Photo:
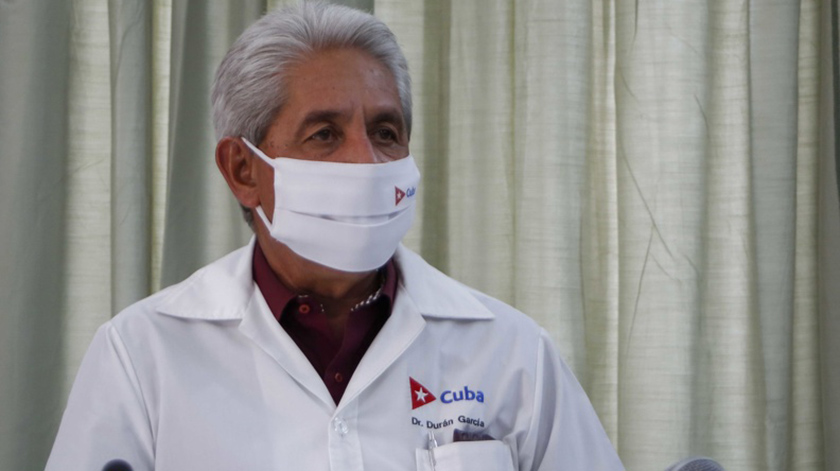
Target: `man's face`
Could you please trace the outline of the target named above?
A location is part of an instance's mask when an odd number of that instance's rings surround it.
[[[287,103],[271,125],[261,147],[271,157],[278,156],[314,160],[356,163],[379,163],[402,158],[408,155],[408,139],[396,85],[388,69],[366,53],[353,49],[336,49],[319,52],[302,63],[289,69],[286,79],[286,86],[289,93]]]
[[[337,49],[319,52],[303,62],[291,68],[285,80],[289,94],[287,102],[270,127],[265,138],[258,146],[270,157],[284,157],[300,159],[349,163],[381,163],[404,158],[409,154],[408,138],[396,85],[390,71],[369,55],[356,49]],[[273,173],[268,165],[262,164],[258,177],[258,190],[263,207],[269,215],[273,213]]]

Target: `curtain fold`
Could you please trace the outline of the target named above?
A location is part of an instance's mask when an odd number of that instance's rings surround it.
[[[561,354],[577,373],[581,382],[589,387],[601,371],[585,366],[590,363],[589,354],[601,357],[600,339],[585,335],[588,325],[606,327],[599,334],[609,338],[609,329],[598,315],[584,316],[581,244],[581,205],[585,181],[587,137],[590,120],[588,107],[591,85],[589,25],[592,21],[591,1],[567,1],[559,5],[549,2],[516,2],[510,18],[513,28],[510,56],[512,61],[513,89],[511,149],[505,149],[509,177],[512,235],[512,269],[504,274],[511,285],[510,293],[499,294],[525,312],[540,317],[540,324],[553,333],[560,346]]]
[[[449,158],[437,161],[448,177],[446,211],[447,223],[448,271],[453,276],[470,284],[483,286],[506,300],[512,298],[513,290],[510,275],[513,270],[513,181],[515,177],[513,165],[513,118],[514,92],[512,3],[504,0],[482,1],[458,1],[449,3],[449,56],[440,58],[447,71],[448,105],[447,139],[444,143]]]
[[[687,455],[708,455],[730,469],[785,471],[840,469],[840,289],[840,194],[836,153],[837,0],[689,0],[685,1],[545,0],[336,0],[373,12],[393,28],[408,58],[415,92],[411,148],[423,175],[417,220],[404,242],[443,271],[524,311],[547,329],[584,386],[628,470],[661,469]],[[97,326],[129,304],[173,282],[247,241],[251,234],[215,165],[209,94],[216,66],[237,35],[265,11],[296,0],[199,1],[79,0],[60,3],[33,0],[0,2],[0,215],[0,453],[1,469],[38,469],[45,463],[75,371]]]
[[[840,101],[837,93],[840,88],[840,50],[837,45],[840,40],[838,1],[822,2],[819,7],[819,95],[816,99],[818,104],[818,138],[819,154],[817,199],[818,204],[816,239],[818,250],[817,284],[818,300],[820,375],[822,414],[823,448],[826,470],[840,469],[840,414],[840,345],[837,339],[840,335],[840,252],[837,245],[840,240],[840,184],[840,150],[837,146],[840,110]]]
[[[110,80],[112,102],[111,107],[111,238],[112,312],[118,312],[137,300],[143,298],[151,291],[152,211],[153,146],[152,139],[153,112],[152,105],[152,30],[153,18],[152,4],[146,1],[110,0],[108,4],[109,25]]]
[[[34,463],[42,463],[49,449],[65,398],[62,386],[67,362],[63,354],[63,330],[66,301],[65,276],[66,201],[68,186],[68,81],[71,60],[68,45],[72,38],[73,18],[69,4],[35,0],[27,2],[0,2],[0,95],[0,264],[0,424],[0,467],[7,469],[31,469]]]
[[[797,159],[807,166],[816,163],[814,154],[797,155],[797,119],[809,120],[807,102],[799,102],[799,89],[810,86],[813,70],[800,69],[801,79],[796,75],[800,44],[800,22],[805,27],[801,32],[804,37],[814,37],[806,14],[800,16],[800,6],[789,2],[771,2],[764,8],[751,7],[751,49],[752,129],[754,198],[753,207],[756,227],[762,228],[756,235],[756,269],[764,370],[767,405],[766,431],[768,443],[783,443],[792,438],[793,428],[788,414],[794,392],[790,386],[795,364],[791,361],[794,349],[801,346],[794,343],[792,332],[795,320],[794,301],[794,251],[797,244],[797,217],[800,213],[797,203]],[[788,465],[790,451],[784,447],[768,446],[766,459],[772,468]],[[814,260],[813,253],[801,253],[795,260]],[[814,206],[805,204],[805,212]],[[810,131],[810,126],[804,126],[802,131]],[[803,10],[808,7],[804,1],[801,6]]]
[[[229,191],[215,164],[215,141],[211,119],[210,92],[216,69],[226,51],[240,33],[265,10],[265,2],[258,0],[210,2],[191,0],[173,3],[169,127],[169,161],[161,278],[162,287],[180,281],[205,264],[244,244],[250,236],[250,229],[243,223],[238,203],[230,196]]]
[[[618,448],[619,412],[619,303],[619,240],[617,184],[615,63],[615,5],[609,1],[592,2],[588,73],[590,90],[587,99],[588,128],[586,135],[586,166],[583,185],[580,236],[583,309],[586,322],[585,329],[588,363],[599,367],[587,369],[585,387],[613,444]]]
[[[712,456],[733,469],[767,469],[764,459],[762,371],[755,271],[755,230],[753,226],[750,130],[749,41],[750,27],[749,2],[700,2],[631,4],[616,2],[616,79],[619,258],[619,412],[619,451],[629,469],[659,468],[690,453]]]
[[[404,240],[407,246],[422,253],[425,259],[440,269],[448,270],[449,243],[447,235],[449,231],[447,208],[449,179],[445,164],[448,160],[449,152],[447,144],[449,137],[449,71],[444,61],[450,48],[451,0],[428,0],[421,2],[404,2],[400,0],[376,0],[375,5],[376,15],[389,25],[395,33],[409,63],[411,74],[413,98],[413,126],[411,138],[411,151],[421,172],[421,189],[424,196],[417,201],[417,212],[419,216]]]
[[[791,469],[818,469],[821,465],[831,470],[823,447],[832,437],[824,432],[822,424],[826,413],[830,414],[833,407],[822,398],[819,341],[820,337],[818,300],[819,260],[819,247],[816,242],[818,230],[820,148],[819,144],[820,102],[820,68],[828,66],[832,61],[820,61],[820,1],[802,1],[799,13],[797,79],[797,125],[795,171],[795,212],[793,250],[794,261],[792,299],[793,320],[790,333],[792,346],[790,382],[792,389],[789,404],[790,417],[789,436],[778,440],[790,440],[792,449],[787,464]],[[768,286],[767,291],[774,291],[774,286]]]

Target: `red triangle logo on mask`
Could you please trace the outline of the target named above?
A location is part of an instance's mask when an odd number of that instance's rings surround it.
[[[413,410],[430,403],[436,400],[436,397],[425,387],[414,379],[410,377],[410,385],[412,404],[412,410]]]
[[[398,205],[404,197],[405,197],[406,193],[397,187],[395,187],[395,205]]]

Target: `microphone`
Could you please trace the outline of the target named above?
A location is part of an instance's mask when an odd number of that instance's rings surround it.
[[[114,459],[105,464],[102,471],[132,471],[133,469],[130,464],[123,460],[119,459]]]
[[[676,463],[667,468],[665,471],[725,471],[721,465],[712,459],[704,457],[690,457]]]

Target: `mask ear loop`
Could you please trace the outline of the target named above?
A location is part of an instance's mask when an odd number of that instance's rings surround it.
[[[273,228],[272,224],[268,219],[261,205],[258,205],[255,209],[258,215],[266,227],[269,231],[271,233]]]
[[[246,144],[253,153],[259,157],[268,164],[273,167],[272,160],[246,138],[241,136],[242,141]]]
[[[271,159],[267,156],[257,147],[253,144],[246,138],[244,136],[240,136],[242,140],[251,151],[274,169],[275,173],[277,171],[273,164]],[[256,211],[270,233],[272,230],[272,223],[268,219],[261,205],[256,206]]]

